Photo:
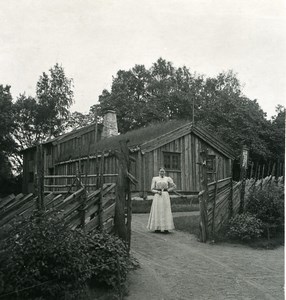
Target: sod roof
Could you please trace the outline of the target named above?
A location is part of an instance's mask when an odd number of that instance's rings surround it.
[[[101,140],[97,144],[95,147],[96,150],[103,151],[101,150],[117,149],[120,147],[119,144],[120,141],[128,141],[128,147],[132,149],[156,138],[166,134],[190,123],[189,121],[185,120],[173,120],[162,123],[153,123],[145,127],[141,127],[141,128],[130,131],[124,134],[122,134]]]

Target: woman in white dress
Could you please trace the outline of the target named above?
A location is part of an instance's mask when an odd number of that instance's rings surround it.
[[[161,168],[159,171],[159,177],[153,177],[151,186],[151,190],[154,195],[148,222],[147,227],[151,231],[168,233],[170,230],[174,229],[173,217],[172,216],[170,198],[168,193],[176,188],[176,186],[173,181],[170,177],[165,176],[165,169]]]

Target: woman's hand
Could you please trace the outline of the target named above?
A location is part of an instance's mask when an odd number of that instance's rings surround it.
[[[162,191],[158,191],[158,194],[161,195],[162,195]]]

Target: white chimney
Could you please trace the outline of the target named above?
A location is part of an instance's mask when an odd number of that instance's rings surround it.
[[[118,132],[117,119],[115,111],[111,110],[108,110],[103,117],[103,127],[102,134],[101,138],[103,139],[118,135]]]

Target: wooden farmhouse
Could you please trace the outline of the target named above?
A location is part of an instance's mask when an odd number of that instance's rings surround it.
[[[183,193],[198,193],[200,189],[200,155],[203,145],[208,148],[207,163],[208,182],[232,176],[232,162],[235,157],[230,148],[204,129],[198,127],[187,121],[181,120],[174,120],[149,126],[118,135],[116,117],[114,111],[108,111],[104,117],[102,124],[92,124],[50,140],[42,144],[44,172],[45,175],[75,175],[78,171],[85,176],[86,184],[91,186],[95,179],[92,175],[98,174],[99,159],[104,155],[104,182],[115,182],[118,171],[118,162],[115,156],[109,153],[120,148],[119,141],[128,141],[127,145],[133,158],[130,171],[139,182],[133,188],[133,192],[137,192],[142,196],[146,195],[150,190],[151,181],[153,176],[157,176],[160,167],[165,167],[168,176],[172,177],[177,186],[177,190]],[[35,185],[36,159],[36,147],[32,147],[23,151],[23,193],[34,192]],[[71,178],[57,178],[57,184],[67,185],[71,183]],[[49,191],[49,186],[56,182],[46,181],[45,191]]]

